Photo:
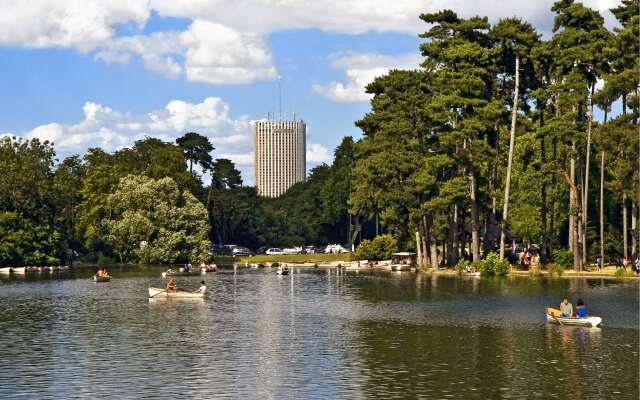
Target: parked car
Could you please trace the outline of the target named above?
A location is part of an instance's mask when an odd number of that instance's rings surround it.
[[[338,244],[329,244],[325,249],[325,253],[329,254],[348,253],[350,252],[347,249],[342,246]]]
[[[268,246],[261,246],[256,250],[255,254],[266,254],[266,251],[270,249],[272,247]]]
[[[282,250],[283,254],[299,254],[302,252],[302,248],[295,247],[293,248],[286,248]]]
[[[319,252],[319,250],[316,246],[312,245],[308,246],[305,246],[304,251],[308,254],[314,254]]]
[[[277,248],[269,248],[265,253],[265,254],[270,255],[280,255],[284,254],[282,250],[283,249]]]
[[[247,248],[239,246],[235,246],[232,250],[232,254],[234,257],[239,256],[252,256],[252,252]]]

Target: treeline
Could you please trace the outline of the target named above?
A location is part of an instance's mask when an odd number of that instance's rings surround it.
[[[415,243],[424,265],[455,265],[462,256],[476,261],[495,250],[503,256],[510,241],[538,245],[544,262],[558,249],[567,248],[572,254],[576,270],[600,254],[610,261],[615,256],[638,255],[639,143],[638,113],[640,8],[638,0],[623,0],[621,5],[611,10],[621,25],[612,32],[606,29],[600,13],[572,0],[560,0],[551,7],[555,14],[552,37],[545,41],[530,23],[516,18],[502,19],[492,26],[486,17],[462,18],[450,10],[419,16],[428,26],[421,49],[425,61],[417,71],[391,71],[366,87],[373,96],[371,111],[356,123],[365,136],[356,146],[356,162],[353,174],[354,188],[350,198],[351,212],[371,218],[379,214],[383,228],[408,246]],[[594,121],[594,106],[604,111],[604,123]],[[613,116],[612,107],[621,110]]]
[[[253,187],[243,186],[241,175],[229,159],[213,159],[214,147],[206,137],[190,132],[171,144],[151,137],[138,141],[131,147],[109,153],[93,147],[82,158],[76,155],[57,161],[52,142],[4,137],[0,142],[0,265],[25,265],[53,263],[75,260],[100,263],[125,262],[164,263],[204,261],[209,258],[211,243],[224,244],[233,243],[255,248],[262,245],[285,246],[347,241],[348,227],[347,199],[349,195],[349,175],[353,161],[353,139],[346,137],[336,151],[336,160],[331,167],[323,164],[312,170],[306,182],[297,185],[279,199],[260,198]],[[208,183],[203,183],[203,175],[196,171],[207,172]]]
[[[609,32],[600,13],[571,0],[555,2],[553,35],[545,41],[531,24],[516,18],[503,19],[491,26],[486,17],[462,18],[450,10],[419,16],[428,26],[421,49],[424,60],[420,70],[395,70],[374,80],[366,89],[372,94],[371,111],[355,124],[363,131],[363,138],[355,142],[347,136],[337,148],[332,166],[321,165],[311,170],[308,178],[277,199],[261,198],[254,188],[243,185],[241,175],[229,159],[214,159],[215,149],[207,138],[191,131],[171,144],[150,137],[110,154],[94,147],[83,156],[73,156],[57,162],[52,143],[5,138],[0,140],[0,265],[38,264],[70,259],[104,262],[180,262],[207,259],[209,243],[244,245],[248,247],[338,243],[349,245],[382,233],[392,235],[400,248],[418,250],[421,265],[456,265],[461,258],[479,260],[496,250],[502,258],[511,254],[515,245],[537,245],[544,263],[556,255],[570,255],[577,270],[600,254],[607,262],[618,256],[638,256],[638,203],[640,199],[640,139],[638,90],[640,83],[640,0],[625,0],[611,11],[621,25]],[[596,109],[604,113],[604,121],[594,120]]]

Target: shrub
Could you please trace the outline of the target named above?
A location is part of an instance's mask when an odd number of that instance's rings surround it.
[[[494,252],[488,254],[484,260],[479,263],[479,269],[483,275],[488,276],[492,276],[496,275],[501,276],[507,274],[509,267],[509,263],[506,259],[501,260],[498,254]]]
[[[454,268],[455,270],[458,274],[462,274],[466,272],[466,268],[467,264],[468,264],[466,260],[460,260],[455,266]]]
[[[377,236],[372,240],[363,240],[355,253],[355,259],[360,260],[369,260],[376,261],[390,259],[394,253],[398,251],[397,240],[390,235],[386,234]]]
[[[627,274],[625,269],[621,268],[617,268],[614,274],[615,274],[616,277],[621,278],[626,276]]]
[[[529,276],[533,278],[536,278],[541,276],[541,270],[539,266],[533,266],[529,271]]]
[[[566,268],[563,266],[556,263],[549,264],[548,271],[551,276],[555,275],[559,277],[563,275],[564,271]]]
[[[115,260],[112,258],[105,256],[102,255],[97,259],[96,264],[101,265],[111,265],[115,264]]]
[[[557,249],[552,252],[554,264],[565,269],[571,268],[573,265],[573,254],[570,250],[566,249]]]

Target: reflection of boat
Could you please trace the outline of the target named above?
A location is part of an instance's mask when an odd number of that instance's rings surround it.
[[[392,261],[390,266],[392,271],[409,271],[415,264],[415,258],[416,254],[412,252],[400,252],[393,254]]]
[[[109,282],[111,278],[110,276],[102,276],[94,275],[93,278],[94,281],[97,282]]]
[[[553,308],[547,307],[545,311],[548,322],[564,325],[582,326],[589,327],[596,327],[601,324],[602,318],[593,316],[585,318],[573,318],[561,317],[561,311]]]
[[[162,288],[149,287],[149,297],[152,298],[170,297],[173,298],[203,298],[205,293],[199,292],[194,292],[196,293],[180,290],[173,292],[169,292]]]

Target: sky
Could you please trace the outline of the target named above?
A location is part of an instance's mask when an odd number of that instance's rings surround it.
[[[393,68],[416,69],[421,61],[418,34],[429,28],[419,18],[419,14],[449,8],[464,17],[486,14],[492,22],[504,17],[517,16],[530,22],[544,35],[549,37],[553,19],[550,0],[427,0],[58,0],[0,1],[0,134],[54,141],[58,158],[81,153],[96,145],[110,151],[132,145],[134,141],[149,136],[171,141],[191,130],[209,137],[215,147],[214,158],[228,158],[236,163],[246,184],[253,184],[253,154],[252,122],[273,115],[289,118],[293,112],[307,123],[307,169],[324,162],[331,163],[333,151],[344,136],[361,137],[355,122],[370,109],[364,85]],[[588,0],[583,3],[602,12],[608,25],[615,24],[608,9],[618,4],[617,0]]]

